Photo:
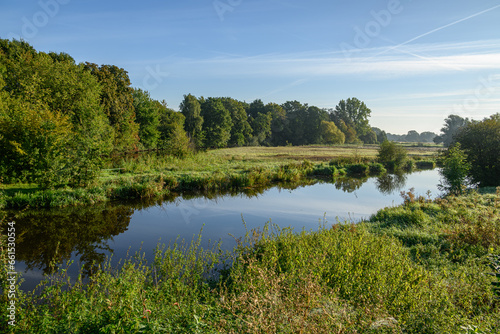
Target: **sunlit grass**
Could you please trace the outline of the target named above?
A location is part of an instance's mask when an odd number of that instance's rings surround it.
[[[237,240],[239,245],[231,252],[222,251],[220,243],[203,249],[199,236],[188,242],[178,240],[168,245],[158,247],[153,261],[148,262],[142,252],[122,260],[118,267],[112,267],[108,261],[100,267],[87,282],[79,278],[70,282],[65,270],[39,287],[36,294],[18,292],[16,326],[10,330],[14,333],[206,333],[468,333],[497,333],[500,329],[500,304],[493,291],[494,277],[489,275],[489,254],[500,254],[500,193],[485,195],[475,193],[431,201],[406,192],[404,205],[380,210],[370,221],[357,224],[323,224],[315,231],[297,231],[268,224],[263,229],[249,231],[245,237]],[[6,293],[1,298],[0,316],[6,317]],[[7,252],[1,251],[2,268],[6,268]],[[1,284],[5,286],[5,272],[1,271]]]

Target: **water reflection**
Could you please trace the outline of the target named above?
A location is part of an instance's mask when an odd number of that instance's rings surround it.
[[[135,209],[129,206],[117,205],[102,206],[85,208],[76,208],[57,210],[30,211],[25,213],[17,214],[15,218],[17,233],[17,260],[24,262],[28,270],[37,269],[46,274],[50,274],[56,269],[58,265],[70,259],[74,252],[86,269],[91,271],[91,265],[101,264],[105,259],[107,253],[112,252],[108,242],[115,236],[125,232],[130,222],[131,217]]]
[[[389,194],[403,189],[407,181],[407,175],[403,173],[391,174],[387,173],[377,178],[376,185],[378,190],[383,194]]]
[[[72,208],[19,212],[13,214],[17,231],[17,260],[23,262],[27,271],[50,274],[67,260],[73,259],[85,268],[83,274],[87,274],[96,266],[102,263],[112,253],[118,259],[126,254],[129,248],[132,254],[144,244],[149,252],[159,241],[167,243],[179,236],[188,239],[199,232],[202,226],[206,225],[203,235],[211,240],[218,239],[231,246],[230,233],[237,237],[244,234],[240,218],[243,214],[249,229],[261,226],[269,219],[281,226],[290,226],[301,229],[314,226],[327,211],[331,218],[351,216],[351,212],[356,214],[355,219],[360,219],[385,206],[393,204],[408,182],[408,187],[422,186],[422,193],[436,189],[439,177],[437,171],[428,171],[419,174],[405,175],[388,174],[377,178],[354,178],[342,177],[329,181],[309,180],[299,183],[259,188],[249,188],[242,191],[184,193],[175,195],[162,201],[138,202],[124,204],[110,203],[84,208]],[[30,290],[34,287],[33,283],[22,286]]]

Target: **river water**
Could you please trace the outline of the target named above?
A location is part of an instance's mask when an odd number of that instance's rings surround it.
[[[357,222],[375,213],[381,208],[398,205],[403,202],[400,192],[414,188],[414,194],[434,197],[441,195],[438,190],[439,174],[437,169],[402,175],[387,175],[383,177],[360,179],[350,178],[338,179],[333,182],[317,182],[313,185],[281,187],[236,194],[219,195],[213,194],[206,196],[186,194],[158,203],[109,203],[86,208],[71,208],[23,213],[16,218],[17,240],[17,270],[25,280],[21,287],[25,290],[32,290],[43,277],[43,272],[48,273],[55,267],[65,267],[68,260],[75,261],[68,269],[69,276],[76,277],[81,264],[100,263],[112,254],[115,262],[129,254],[133,254],[140,249],[151,260],[155,247],[160,243],[167,244],[177,238],[189,241],[202,230],[202,246],[207,246],[210,241],[222,241],[223,248],[232,249],[235,244],[235,239],[244,235],[247,229],[261,228],[269,221],[281,227],[293,227],[296,231],[307,230],[317,230],[320,225],[346,221]]]

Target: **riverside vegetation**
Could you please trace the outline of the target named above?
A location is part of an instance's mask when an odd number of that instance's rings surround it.
[[[297,231],[268,224],[261,230],[249,231],[232,252],[222,251],[220,243],[208,248],[201,247],[200,236],[188,242],[178,240],[168,245],[158,245],[154,260],[148,263],[140,251],[124,260],[116,267],[104,263],[86,279],[82,275],[71,283],[64,269],[43,283],[33,292],[17,291],[15,328],[1,322],[3,332],[24,333],[305,333],[496,333],[500,330],[500,300],[494,289],[499,281],[498,265],[491,260],[500,255],[500,190],[496,193],[482,194],[475,192],[432,200],[416,196],[411,192],[403,193],[405,204],[380,210],[367,221],[356,224],[325,224],[316,231]],[[1,319],[7,319],[6,296],[2,294]],[[6,272],[1,272],[2,289],[7,289]],[[6,252],[1,252],[2,268],[6,268]]]
[[[285,182],[304,182],[311,178],[326,178],[330,180],[345,175],[361,177],[371,175],[379,175],[394,167],[392,152],[388,152],[382,160],[378,158],[379,146],[306,146],[304,147],[251,147],[216,150],[194,154],[181,158],[169,155],[151,153],[119,158],[109,162],[108,168],[102,170],[98,179],[86,187],[61,187],[54,189],[41,189],[35,184],[25,184],[0,185],[0,209],[47,208],[80,205],[88,205],[111,200],[146,199],[161,199],[162,197],[185,191],[212,191],[241,190]],[[398,168],[409,170],[435,168],[437,148],[408,147],[408,153],[412,159],[406,159],[407,153],[403,150],[403,158],[399,157]]]

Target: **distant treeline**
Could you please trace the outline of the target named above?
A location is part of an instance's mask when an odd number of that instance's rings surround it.
[[[438,136],[436,133],[430,132],[423,132],[419,134],[416,130],[411,130],[406,134],[402,135],[398,135],[389,133],[387,133],[387,138],[389,141],[402,142],[411,142],[426,143],[430,143],[434,142],[434,139]]]

